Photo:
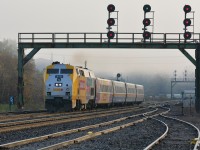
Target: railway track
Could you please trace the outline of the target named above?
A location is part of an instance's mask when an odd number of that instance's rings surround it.
[[[0,115],[7,115],[11,114],[15,115],[24,114],[31,114],[35,113],[33,114],[38,113],[46,112],[45,108],[44,110],[39,110],[33,111],[29,110],[19,111],[15,111],[5,112],[1,112]]]
[[[92,113],[71,115],[55,117],[45,118],[39,119],[35,119],[20,121],[8,122],[0,123],[0,133],[8,132],[13,131],[21,130],[26,129],[39,127],[53,125],[59,124],[72,122],[77,121],[84,120],[101,117],[110,116],[118,114],[128,113],[134,111],[138,110],[134,108],[125,108],[123,109],[109,110],[101,112],[96,112]],[[141,108],[140,110],[142,110]]]
[[[44,114],[33,116],[23,117],[19,116],[9,119],[11,118],[4,119],[6,120],[1,120],[0,123],[0,127],[7,126],[9,126],[13,124],[17,125],[18,124],[25,124],[31,122],[29,121],[34,122],[40,122],[44,120],[45,121],[57,119],[59,120],[59,118],[64,119],[65,117],[68,118],[75,116],[75,115],[79,117],[80,116],[82,116],[86,114],[98,113],[105,112],[116,111],[114,110],[118,111],[125,110],[131,108],[133,108],[133,107],[125,107],[127,108],[121,107],[123,108],[108,109],[104,110],[106,109],[94,110],[90,111],[76,112],[68,112],[52,114]],[[138,107],[134,107],[136,109],[140,108]]]
[[[61,113],[50,114],[46,112],[41,112],[43,113],[37,113],[23,114],[13,114],[15,115],[11,114],[7,114],[1,115],[0,116],[1,123],[2,122],[18,120],[26,120],[35,118],[44,117],[48,117],[53,115],[57,115]]]
[[[158,138],[145,148],[144,150],[148,150],[154,148],[152,149],[158,150],[162,149],[163,150],[177,149],[184,150],[197,150],[197,148],[199,145],[200,136],[200,132],[198,128],[192,124],[182,120],[176,118],[164,116],[165,115],[160,115],[159,117],[153,118],[153,119],[158,121],[164,124],[166,128],[166,131]]]
[[[162,113],[166,113],[170,110],[156,109],[155,110],[144,113],[146,114],[144,117],[143,113],[134,115],[132,115],[109,121],[101,123],[74,129],[69,130],[52,134],[34,138],[24,140],[5,144],[4,145],[0,145],[0,148],[8,148],[15,147],[17,150],[16,146],[20,146],[24,144],[33,143],[31,142],[36,142],[38,143],[26,145],[29,147],[24,147],[26,149],[30,149],[28,148],[33,147],[39,149],[56,149],[61,148],[64,146],[68,146],[72,144],[78,143],[86,140],[94,138],[98,136],[106,134],[129,127],[146,120],[150,117],[152,117]],[[46,145],[51,145],[48,143],[54,143],[63,140],[65,141],[63,142],[57,143],[51,146],[45,147],[43,146]],[[71,134],[71,139],[68,138]],[[62,137],[58,140],[57,137]],[[18,147],[18,149],[22,148],[22,147]],[[64,140],[68,139],[67,141]],[[45,142],[40,142],[43,141]]]
[[[56,117],[60,115],[66,115],[71,114],[69,115],[76,114],[89,113],[94,112],[105,111],[105,109],[98,108],[98,109],[82,111],[75,112],[71,112],[57,113],[50,114],[44,110],[36,111],[32,111],[16,112],[12,112],[0,113],[0,123],[7,122],[19,121],[35,119],[42,118],[47,118],[55,116]],[[148,102],[141,104],[140,108],[141,107],[147,107],[151,105],[154,106],[155,104],[159,104],[157,105],[161,104],[157,102]],[[123,109],[129,108],[134,106],[126,106],[124,107],[117,107],[111,108],[108,110]],[[135,107],[133,108],[137,108],[139,107]]]
[[[90,113],[95,112],[100,112],[108,110],[121,110],[129,108],[133,108],[132,106],[128,106],[130,107],[121,107],[106,109],[100,109],[102,108],[91,110],[80,111],[72,112],[55,113],[52,113],[54,114],[45,112],[39,113],[40,112],[36,113],[20,114],[7,114],[7,113],[3,115],[0,115],[0,121],[1,119],[0,123],[12,122],[17,121],[21,121],[26,120],[47,118],[63,116],[70,115],[74,115]],[[135,108],[138,109],[136,108],[140,108],[142,107],[133,107]]]

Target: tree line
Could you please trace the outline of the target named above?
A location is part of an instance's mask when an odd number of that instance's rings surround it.
[[[0,104],[8,104],[10,96],[14,96],[14,100],[15,104],[18,97],[17,88],[18,77],[17,74],[18,74],[17,69],[18,60],[17,53],[17,44],[16,42],[12,40],[5,39],[2,41],[0,41]],[[34,60],[33,59],[27,63],[24,67],[24,94],[25,108],[28,109],[40,109],[44,108],[43,91],[43,85],[44,87],[43,80],[43,73],[37,70],[35,66]]]

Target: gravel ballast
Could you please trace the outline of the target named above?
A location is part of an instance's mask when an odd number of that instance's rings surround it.
[[[0,134],[0,144],[3,144],[16,141],[17,140],[22,140],[24,139],[36,137],[53,133],[67,130],[81,127],[94,124],[100,123],[116,119],[123,117],[137,114],[149,111],[151,110],[139,110],[141,111],[136,111],[129,113],[122,114],[110,116],[97,118],[85,120],[80,121],[72,122],[50,126],[41,127],[28,129],[18,131],[3,133]]]

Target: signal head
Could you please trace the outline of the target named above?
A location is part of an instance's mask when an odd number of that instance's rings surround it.
[[[110,18],[107,20],[107,24],[110,26],[113,26],[115,23],[115,19],[114,18]]]
[[[147,18],[146,17],[143,21],[143,25],[145,26],[149,26],[151,24],[151,20]]]
[[[187,13],[191,12],[191,6],[189,5],[185,5],[183,9],[185,13]]]
[[[151,6],[147,4],[143,6],[143,9],[145,13],[152,11],[151,10]]]
[[[109,31],[107,34],[108,39],[113,39],[115,35],[116,34],[112,31]]]
[[[147,31],[146,30],[143,34],[143,38],[145,39],[149,39],[151,35],[151,33]]]
[[[183,22],[184,25],[186,26],[190,26],[191,24],[191,20],[189,19],[185,19]]]
[[[120,73],[117,73],[117,76],[118,78],[122,76],[121,75]]]
[[[184,35],[185,40],[186,39],[190,39],[192,35],[191,34],[190,32],[185,32]]]
[[[111,5],[108,5],[107,9],[109,12],[110,13],[115,11],[115,6],[113,4],[109,4]]]

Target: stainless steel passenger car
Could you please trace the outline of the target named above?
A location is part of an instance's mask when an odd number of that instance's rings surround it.
[[[126,86],[125,82],[113,81],[113,90],[114,88],[113,93],[113,103],[116,104],[125,104],[126,98]]]
[[[96,99],[95,101],[96,105],[108,105],[112,103],[113,99],[113,84],[111,80],[104,79],[98,78],[96,78]]]

